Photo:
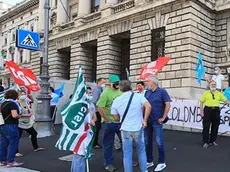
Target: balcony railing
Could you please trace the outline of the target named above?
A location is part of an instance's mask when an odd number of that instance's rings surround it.
[[[125,1],[120,3],[114,6],[113,7],[113,11],[114,15],[116,13],[118,13],[127,9],[133,8],[135,5],[135,1],[133,0],[127,0]]]
[[[101,12],[99,11],[97,12],[95,12],[88,15],[84,17],[85,21],[88,22],[94,21],[100,19],[101,17]]]

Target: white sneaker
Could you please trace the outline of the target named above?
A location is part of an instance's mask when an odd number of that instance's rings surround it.
[[[160,163],[160,165],[159,163],[155,169],[155,172],[162,171],[165,167],[166,169],[166,164],[164,163]]]
[[[147,164],[147,168],[153,167],[154,165],[154,163],[152,162],[148,163]]]

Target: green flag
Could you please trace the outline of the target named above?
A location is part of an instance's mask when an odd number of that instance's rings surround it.
[[[1,52],[1,57],[5,60],[6,60],[6,56],[4,55],[2,51]]]
[[[80,65],[78,76],[73,95],[71,100],[68,104],[64,106],[63,110],[61,112],[63,128],[59,139],[56,144],[56,147],[60,149],[61,150],[72,151],[77,154],[80,155],[85,156],[87,160],[88,159],[92,148],[92,142],[94,133],[90,125],[88,124],[90,123],[92,118],[90,114],[89,102],[87,97],[87,89],[85,84],[85,80],[83,76],[81,67]]]

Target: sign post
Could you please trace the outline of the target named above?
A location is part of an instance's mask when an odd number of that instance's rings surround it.
[[[44,32],[44,46],[43,57],[42,72],[40,77],[41,81],[39,84],[41,89],[40,93],[37,97],[38,102],[36,108],[37,112],[35,116],[35,127],[38,133],[38,137],[45,137],[54,135],[54,123],[52,119],[51,120],[50,109],[50,102],[51,98],[49,94],[48,93],[48,89],[50,85],[48,81],[50,79],[48,71],[49,66],[48,65],[48,51],[49,29],[49,20],[50,0],[45,0],[44,8],[45,10],[45,17],[44,21],[45,25]],[[17,37],[16,46],[19,48],[38,51],[40,50],[40,34],[36,32],[32,32],[27,30],[18,29],[17,32]]]
[[[37,97],[38,102],[37,107],[37,116],[35,126],[38,133],[38,137],[46,137],[54,135],[54,123],[52,119],[51,120],[50,109],[50,102],[51,98],[49,94],[48,93],[48,89],[50,85],[49,82],[50,77],[49,76],[48,67],[49,69],[48,62],[48,50],[49,30],[49,20],[50,0],[46,0],[44,6],[45,12],[44,25],[45,23],[44,34],[44,44],[43,59],[42,70],[40,78],[41,79],[40,84],[41,91],[39,95]],[[25,42],[30,42],[30,40],[26,39]]]

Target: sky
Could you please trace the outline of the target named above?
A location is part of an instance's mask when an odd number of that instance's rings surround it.
[[[24,1],[22,0],[3,0],[3,2],[5,2],[9,4],[14,5],[19,2]]]

